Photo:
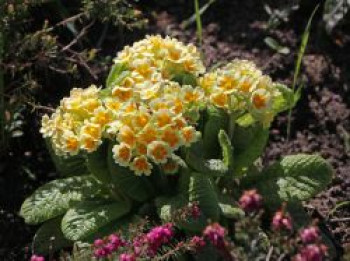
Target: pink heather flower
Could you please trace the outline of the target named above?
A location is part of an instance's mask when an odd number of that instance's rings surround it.
[[[30,261],[45,261],[45,258],[41,256],[33,255],[32,254]]]
[[[193,236],[190,242],[193,247],[197,249],[204,247],[206,243],[205,242],[203,238],[198,236]]]
[[[107,256],[108,254],[104,248],[97,248],[99,249],[95,249],[94,252],[94,256],[97,258],[102,258]]]
[[[163,244],[168,243],[173,235],[172,224],[169,223],[164,225],[155,227],[149,231],[146,235],[146,240],[149,246],[148,251],[148,255],[152,257],[153,256],[155,255],[159,247]]]
[[[110,244],[109,248],[114,249],[111,251],[115,251],[120,247],[125,245],[125,243],[119,236],[115,234],[111,234],[108,238],[109,243],[108,245]]]
[[[209,225],[207,226],[204,231],[203,234],[214,246],[222,246],[224,242],[225,230],[224,228],[217,223],[213,223],[215,224]]]
[[[94,247],[100,247],[104,245],[104,241],[101,239],[96,239],[94,242]]]
[[[300,251],[301,252],[294,257],[294,261],[323,261],[327,251],[325,246],[323,245],[308,245]]]
[[[258,194],[256,190],[249,190],[244,192],[239,201],[239,203],[242,209],[247,212],[251,212],[256,211],[261,207],[262,203],[262,196],[259,194]]]
[[[318,228],[313,226],[313,227],[306,228],[300,232],[300,237],[303,243],[306,244],[314,243],[319,237],[319,233]]]
[[[136,261],[136,259],[135,255],[131,254],[124,253],[119,256],[119,261]]]
[[[198,204],[197,203],[193,203],[195,204],[192,204],[191,209],[191,214],[192,218],[197,219],[200,217],[201,213],[201,211]]]
[[[292,222],[291,217],[285,214],[281,211],[277,211],[273,217],[272,226],[274,230],[279,230],[283,229],[292,230]]]

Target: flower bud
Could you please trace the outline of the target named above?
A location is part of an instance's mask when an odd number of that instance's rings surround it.
[[[287,215],[281,211],[277,211],[273,217],[272,226],[274,230],[281,230],[283,229],[292,230],[292,221],[289,215]]]
[[[318,227],[311,227],[303,229],[300,233],[300,237],[303,243],[306,244],[314,243],[319,237],[319,232],[317,228]]]
[[[244,192],[239,201],[239,203],[242,209],[247,212],[251,212],[256,211],[261,207],[262,203],[262,198],[260,194],[258,194],[256,190],[249,190]]]

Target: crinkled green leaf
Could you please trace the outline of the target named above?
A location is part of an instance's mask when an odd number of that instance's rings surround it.
[[[175,215],[180,216],[179,210],[180,210],[188,205],[188,198],[186,198],[180,194],[173,197],[158,197],[156,200],[156,204],[158,211],[159,216],[163,222],[173,222]],[[207,219],[203,213],[199,217],[195,218],[189,217],[188,216],[186,220],[184,219],[177,221],[176,226],[188,232],[200,232],[206,227],[207,223]]]
[[[228,169],[232,169],[234,165],[234,161],[233,154],[234,149],[231,143],[230,139],[227,134],[224,130],[220,130],[218,137],[219,143],[221,147],[222,152],[222,156],[223,160],[222,160],[224,164]]]
[[[92,175],[99,181],[108,184],[111,180],[107,162],[108,148],[108,144],[109,143],[105,142],[95,151],[87,154],[87,166]]]
[[[255,160],[261,156],[268,140],[269,133],[268,129],[264,128],[260,124],[256,124],[249,127],[243,127],[236,125],[235,130],[232,141],[234,149],[235,148],[233,157],[234,159],[233,175],[237,177],[242,175],[249,166],[255,162]]]
[[[58,216],[63,214],[73,205],[83,200],[97,198],[108,197],[108,195],[105,187],[100,184],[91,176],[77,176],[64,179],[56,180],[49,182],[38,189],[29,197],[25,200],[21,207],[20,214],[25,220],[26,223],[31,224],[37,224]]]
[[[244,217],[244,211],[240,208],[231,204],[219,203],[220,208],[222,213],[224,217],[234,219],[240,219]]]
[[[137,201],[145,201],[154,195],[154,191],[153,186],[147,177],[143,176],[136,176],[129,168],[123,167],[116,163],[113,158],[112,152],[112,148],[113,144],[110,144],[108,151],[108,166],[110,173],[112,182],[116,185],[119,190],[123,192],[131,198]]]
[[[204,158],[208,159],[213,158],[220,158],[220,145],[218,139],[218,135],[220,130],[225,130],[227,127],[229,119],[227,113],[222,110],[213,107],[207,108],[207,116],[206,114],[207,119],[204,127],[203,136],[203,154]]]
[[[201,141],[198,142],[192,145],[188,151],[186,158],[186,164],[192,168],[193,169],[199,172],[204,174],[204,175],[216,177],[223,176],[228,172],[228,168],[222,160],[218,159],[210,159],[208,160],[203,158],[203,146]]]
[[[193,74],[187,73],[183,72],[185,73],[177,73],[172,79],[172,80],[177,82],[181,85],[190,85],[194,87],[197,86],[197,80],[195,76]]]
[[[46,139],[46,145],[49,152],[52,160],[59,174],[66,177],[82,175],[85,175],[89,173],[86,165],[85,158],[84,156],[80,154],[73,156],[66,156],[68,157],[59,156],[56,154],[49,139]]]
[[[191,175],[189,189],[189,196],[190,202],[198,202],[201,210],[205,216],[209,218],[213,221],[217,221],[220,215],[220,211],[218,199],[215,189],[215,187],[211,179],[203,174],[199,173],[192,173]]]
[[[322,157],[315,155],[298,154],[296,155],[287,156],[266,169],[261,173],[252,177],[249,177],[241,182],[245,186],[257,188],[264,198],[264,202],[271,205],[279,205],[284,201],[288,202],[308,200],[315,195],[325,189],[330,182],[332,177],[332,168]]]
[[[57,217],[46,222],[38,229],[34,237],[33,242],[33,252],[40,255],[46,255],[50,253],[53,253],[63,248],[68,247],[73,245],[73,242],[66,239],[63,234],[61,230],[61,223],[62,217]]]
[[[130,211],[131,205],[129,202],[123,201],[119,202],[83,202],[79,204],[68,210],[64,217],[63,217],[61,226],[64,236],[68,239],[75,241],[85,238],[97,232],[98,230],[112,221],[117,219],[125,215]]]

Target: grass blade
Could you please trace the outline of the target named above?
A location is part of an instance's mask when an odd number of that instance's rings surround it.
[[[295,92],[295,90],[299,76],[300,72],[301,64],[306,48],[308,43],[310,32],[312,21],[315,14],[319,7],[319,5],[317,5],[310,16],[307,24],[303,33],[302,38],[301,44],[299,50],[294,72],[292,88],[293,92]],[[291,120],[292,108],[290,108],[288,112],[287,134],[287,141],[288,141],[290,137],[291,125]]]
[[[4,96],[5,94],[4,77],[4,73],[2,68],[0,66],[0,142],[1,148],[5,148],[5,100]],[[1,30],[0,32],[0,60],[2,63],[4,52],[4,48],[5,43],[4,34]]]
[[[181,26],[184,30],[185,29],[193,23],[196,22],[196,13],[194,13],[191,17],[186,20],[182,22]],[[209,0],[208,2],[199,9],[199,14],[202,15],[206,12],[206,11],[212,4],[216,2],[216,0]]]
[[[202,34],[202,26],[201,15],[199,9],[199,2],[198,0],[194,0],[195,8],[196,21],[197,31],[197,35],[199,42],[200,47],[202,48],[202,43],[203,39]]]

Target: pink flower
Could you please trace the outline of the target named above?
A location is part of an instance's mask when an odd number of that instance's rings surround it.
[[[200,217],[201,213],[201,211],[198,204],[197,203],[193,203],[191,207],[191,214],[192,218],[197,219]]]
[[[239,203],[242,209],[247,212],[251,212],[256,211],[261,207],[262,203],[262,196],[259,194],[258,194],[256,190],[249,190],[244,192],[239,201]]]
[[[205,246],[206,243],[205,242],[203,238],[198,236],[193,236],[193,237],[190,242],[192,246],[196,249],[199,249]]]
[[[323,261],[326,254],[327,251],[325,246],[323,245],[308,245],[300,251],[301,252],[294,257],[294,261]]]
[[[108,254],[104,248],[98,248],[94,250],[94,256],[97,258],[102,258],[107,256]]]
[[[147,242],[149,246],[148,251],[149,256],[154,256],[156,253],[159,247],[163,244],[168,243],[173,235],[172,227],[173,225],[169,223],[162,226],[159,226],[155,227],[149,231],[146,235],[146,242]]]
[[[100,247],[104,245],[104,241],[101,239],[96,239],[94,242],[94,247]]]
[[[279,230],[283,229],[292,230],[292,221],[289,215],[287,215],[281,211],[277,211],[273,217],[272,226],[274,230]]]
[[[306,228],[300,232],[300,237],[303,243],[306,244],[314,243],[319,237],[319,232],[317,227],[308,227],[310,228]]]
[[[33,255],[32,254],[30,261],[45,261],[45,258],[41,256]]]
[[[203,234],[213,245],[218,247],[223,245],[224,243],[225,229],[217,223],[214,223],[214,224],[207,226],[204,231]]]
[[[119,261],[136,261],[136,259],[135,255],[131,254],[124,253],[119,256]]]

